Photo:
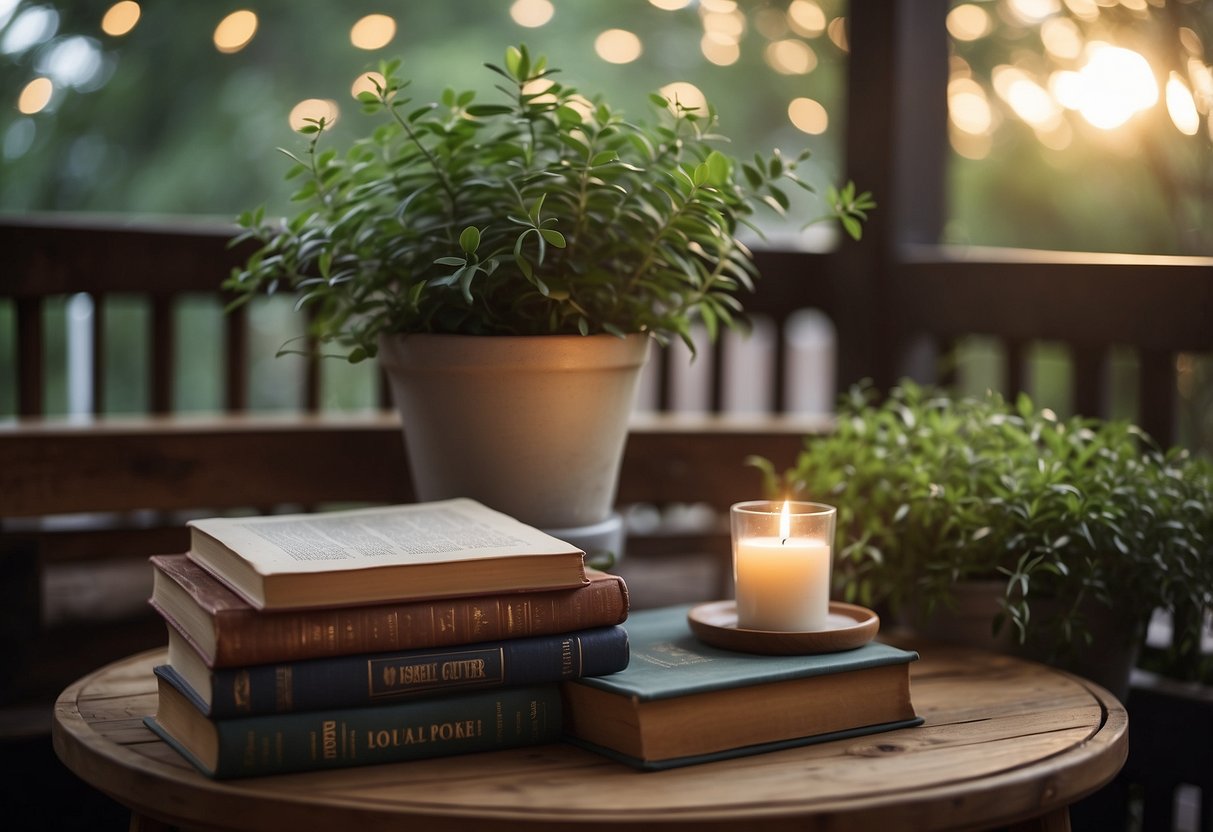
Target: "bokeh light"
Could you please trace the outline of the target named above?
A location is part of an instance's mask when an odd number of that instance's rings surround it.
[[[825,14],[817,3],[812,0],[792,0],[788,7],[787,14],[787,20],[794,31],[801,35],[811,37],[819,36],[826,29],[827,19]]]
[[[827,131],[829,121],[828,113],[823,105],[817,101],[806,97],[798,97],[790,102],[788,108],[788,116],[790,121],[798,130],[811,135],[819,135]]]
[[[836,17],[830,21],[827,27],[827,33],[831,41],[841,50],[845,52],[849,52],[849,43],[846,26],[846,20],[842,17]]]
[[[45,77],[40,77],[32,80],[24,86],[18,98],[17,108],[22,114],[31,115],[40,112],[48,106],[54,93],[54,86],[51,80]]]
[[[706,60],[716,65],[727,66],[734,64],[740,57],[740,48],[736,40],[713,33],[707,33],[701,38],[700,49]]]
[[[789,75],[802,75],[813,71],[817,65],[817,56],[811,47],[802,41],[791,39],[787,39],[770,43],[764,51],[764,58],[769,66],[779,73]]]
[[[957,40],[966,41],[974,41],[988,34],[992,28],[992,21],[988,11],[972,3],[966,3],[952,9],[947,15],[946,24],[949,34]]]
[[[135,27],[141,15],[141,9],[138,3],[133,0],[122,0],[110,7],[105,13],[101,22],[101,28],[104,33],[113,37],[119,37],[127,34]]]
[[[1009,0],[1007,7],[1011,14],[1022,22],[1031,24],[1039,22],[1061,11],[1061,5],[1059,0]]]
[[[1152,107],[1158,100],[1158,88],[1149,64],[1142,55],[1134,51],[1100,42],[1095,42],[1087,46],[1088,61],[1078,72],[1082,82],[1080,112],[1087,121],[1097,128],[1109,130],[1120,126],[1129,120],[1135,113]]]
[[[357,48],[370,51],[380,49],[389,44],[395,36],[397,27],[395,19],[387,15],[379,14],[371,14],[363,17],[354,24],[350,33],[350,42]]]
[[[707,12],[701,15],[702,21],[705,33],[714,36],[721,42],[731,41],[738,44],[746,29],[746,18],[743,14]]]
[[[233,54],[245,48],[255,35],[258,25],[258,18],[254,12],[247,10],[238,10],[228,15],[222,19],[214,31],[213,38],[214,45],[219,52],[226,54]]]
[[[1083,52],[1083,39],[1077,25],[1071,19],[1064,17],[1054,17],[1047,20],[1042,24],[1040,32],[1042,42],[1046,50],[1056,57],[1069,60],[1078,58]]]
[[[306,99],[296,104],[289,113],[288,122],[291,128],[297,131],[319,119],[323,118],[328,126],[336,123],[340,114],[336,101],[321,99]]]
[[[1186,135],[1194,135],[1199,131],[1201,119],[1196,106],[1195,100],[1187,85],[1178,73],[1172,72],[1166,86],[1165,95],[1167,109],[1173,123],[1180,132]]]
[[[554,7],[550,0],[515,0],[509,11],[511,17],[516,24],[529,28],[541,27],[550,21],[554,15]]]
[[[641,42],[638,36],[629,31],[621,29],[610,29],[599,34],[595,41],[595,50],[599,57],[605,61],[615,64],[628,64],[639,58],[643,50]]]
[[[977,82],[969,78],[957,78],[950,81],[948,88],[948,106],[950,122],[959,130],[972,135],[985,135],[991,132],[993,125],[993,112],[984,90]]]
[[[351,87],[351,95],[356,99],[362,92],[369,92],[377,95],[376,82],[382,87],[386,84],[386,79],[381,73],[372,71],[363,73],[357,77]]]
[[[673,112],[675,102],[685,108],[702,111],[706,108],[706,97],[700,89],[692,83],[684,81],[675,81],[660,87],[659,94],[671,102],[670,108]]]
[[[659,9],[669,11],[674,11],[682,9],[690,5],[691,0],[649,0],[650,4]]]

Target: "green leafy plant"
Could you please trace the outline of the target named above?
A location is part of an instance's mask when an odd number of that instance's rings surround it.
[[[1053,655],[1089,642],[1089,599],[1115,610],[1116,615],[1143,626],[1153,609],[1205,609],[1213,602],[1213,464],[1177,449],[1164,452],[1130,422],[1076,418],[1062,419],[1022,395],[1012,404],[996,394],[959,398],[905,381],[881,400],[868,386],[855,387],[841,400],[835,431],[809,440],[793,466],[779,475],[768,460],[755,459],[771,492],[803,495],[839,506],[836,581],[845,599],[927,614],[951,603],[957,582],[989,578],[1004,582],[1003,613],[991,623],[995,631],[1010,622],[1020,642],[1034,640]]]
[[[691,344],[691,326],[700,320],[711,336],[744,320],[738,290],[752,290],[756,274],[750,252],[738,237],[759,204],[781,213],[789,209],[788,187],[812,188],[796,174],[808,153],[787,160],[778,153],[742,161],[721,153],[716,111],[653,95],[654,121],[631,121],[604,102],[556,81],[546,61],[521,46],[508,49],[502,66],[488,64],[503,99],[479,104],[475,91],[445,91],[439,104],[417,105],[409,98],[396,61],[378,67],[383,80],[359,97],[366,112],[384,119],[343,154],[321,146],[330,124],[318,119],[300,130],[310,138],[303,152],[282,151],[294,161],[286,176],[304,180],[294,197],[302,210],[284,222],[267,221],[262,210],[244,213],[237,243],[252,237],[261,245],[225,283],[242,303],[257,293],[293,290],[312,314],[312,335],[343,347],[352,362],[374,356],[380,333],[554,334],[649,333],[662,343],[676,336]],[[850,184],[827,193],[831,218],[857,239],[873,200]]]

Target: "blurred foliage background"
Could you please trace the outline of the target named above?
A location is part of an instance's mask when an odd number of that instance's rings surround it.
[[[400,57],[417,101],[435,100],[445,87],[478,89],[482,101],[494,96],[483,61],[498,61],[507,45],[523,41],[563,70],[561,79],[643,117],[648,93],[676,83],[694,87],[718,108],[733,151],[812,148],[818,187],[840,179],[847,47],[844,0],[475,0],[288,3],[283,0],[175,4],[103,0],[0,0],[0,212],[67,211],[223,219],[264,203],[271,214],[287,212],[286,161],[274,148],[303,146],[290,124],[304,113],[337,115],[332,144],[343,147],[368,126],[351,93],[355,82],[380,59]],[[1213,84],[1206,48],[1213,50],[1213,6],[1182,0],[985,0],[952,4],[949,103],[951,144],[944,243],[1160,254],[1209,254]],[[107,305],[107,413],[131,412],[147,407],[139,333],[148,312],[120,302]],[[221,397],[213,378],[221,310],[201,299],[181,307],[181,332],[196,347],[183,351],[177,405],[182,410],[213,410]],[[291,408],[298,399],[298,379],[272,353],[299,325],[289,310],[268,301],[254,310],[253,408]],[[1185,442],[1213,448],[1213,364],[1206,355],[1177,357]],[[47,325],[56,346],[47,366],[65,368],[48,390],[47,412],[77,411],[70,374],[71,322],[93,314],[88,298],[71,298],[49,309]],[[1064,350],[1040,344],[1028,375],[1037,400],[1065,413],[1069,367]],[[376,402],[370,369],[325,364],[325,407],[366,407]],[[953,357],[963,389],[999,387],[997,344],[973,337]],[[768,245],[820,249],[833,244],[830,235],[771,220]],[[1127,350],[1112,363],[1117,412],[1134,413],[1133,354]],[[0,384],[0,417],[15,412],[11,385]],[[0,337],[0,374],[12,357],[11,337]],[[13,332],[12,311],[0,303],[0,334]],[[818,213],[807,201],[796,207],[802,217]]]

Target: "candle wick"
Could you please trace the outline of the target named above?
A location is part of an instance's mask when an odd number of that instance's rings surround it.
[[[782,538],[781,541],[781,545],[786,545],[787,539],[788,538]]]

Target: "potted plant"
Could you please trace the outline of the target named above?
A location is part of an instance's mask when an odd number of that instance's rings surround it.
[[[741,162],[717,150],[716,114],[653,95],[656,121],[631,121],[600,98],[588,98],[554,79],[546,61],[521,46],[508,49],[503,65],[485,64],[497,77],[501,100],[481,104],[473,91],[446,91],[439,103],[418,106],[409,99],[396,62],[381,65],[372,91],[360,94],[364,110],[382,119],[344,153],[320,147],[329,125],[321,118],[300,130],[311,138],[302,154],[283,150],[293,161],[287,177],[301,177],[298,214],[283,222],[267,222],[261,210],[242,215],[243,235],[261,246],[224,284],[242,301],[260,292],[293,291],[311,315],[311,333],[320,344],[336,344],[352,362],[379,356],[400,410],[415,489],[420,499],[468,495],[548,529],[599,523],[610,511],[636,378],[651,341],[691,340],[692,324],[700,321],[710,335],[744,322],[738,290],[752,289],[755,272],[750,252],[738,237],[758,204],[787,209],[786,186],[808,187],[795,173],[808,154],[785,160],[778,153]],[[856,238],[872,200],[850,187],[830,191],[831,214]]]
[[[982,632],[1002,639],[992,644],[1071,667],[1122,694],[1149,616],[1156,609],[1203,609],[1213,602],[1212,465],[1179,450],[1161,451],[1130,422],[1078,418],[1062,419],[1021,395],[1013,404],[995,394],[959,398],[905,381],[881,400],[869,387],[854,387],[840,404],[836,431],[809,439],[794,465],[779,478],[770,462],[758,459],[771,490],[782,488],[838,505],[837,586],[846,599],[886,607],[939,638],[965,636],[957,613],[969,616]]]

